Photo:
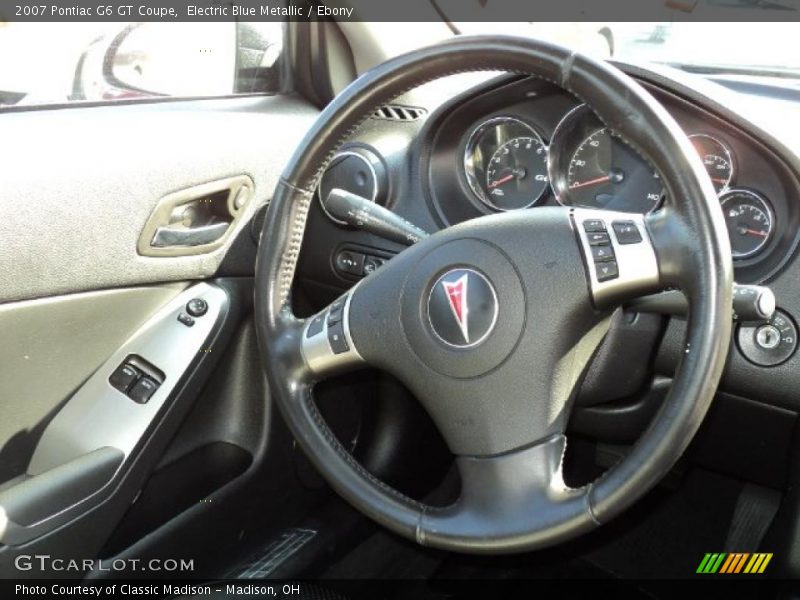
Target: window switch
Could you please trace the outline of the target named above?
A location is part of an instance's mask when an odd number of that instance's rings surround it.
[[[109,378],[110,385],[124,394],[141,375],[140,371],[131,365],[123,363],[113,372]]]
[[[128,396],[137,403],[143,404],[147,402],[159,387],[159,384],[154,380],[145,376],[140,379],[133,385],[128,393]]]

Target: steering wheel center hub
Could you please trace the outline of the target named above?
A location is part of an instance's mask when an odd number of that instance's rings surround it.
[[[483,240],[467,238],[452,240],[438,246],[422,257],[406,281],[401,295],[401,318],[407,341],[419,358],[427,365],[441,374],[457,378],[477,377],[496,367],[506,359],[518,342],[525,324],[525,292],[517,270],[508,256],[498,248]]]
[[[496,291],[489,279],[480,272],[470,268],[454,268],[445,272],[432,286],[427,300],[427,314],[429,325],[436,336],[444,343],[455,348],[470,348],[480,345],[491,333],[496,325],[499,306]]]

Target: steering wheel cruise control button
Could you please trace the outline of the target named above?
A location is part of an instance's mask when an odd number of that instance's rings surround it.
[[[324,314],[320,314],[314,317],[313,317],[306,332],[306,337],[310,338],[322,332],[324,326],[325,318]]]
[[[186,312],[193,317],[200,317],[206,314],[208,310],[208,303],[204,299],[200,298],[194,298],[189,301],[186,305]]]
[[[329,313],[328,318],[328,326],[330,327],[337,324],[341,322],[342,320],[343,313],[341,308],[335,310],[332,309]]]
[[[633,244],[642,242],[642,237],[640,232],[636,225],[633,221],[614,221],[612,225],[618,244]]]
[[[334,354],[341,354],[346,352],[349,350],[349,346],[345,337],[343,324],[340,322],[328,328],[328,341]]]

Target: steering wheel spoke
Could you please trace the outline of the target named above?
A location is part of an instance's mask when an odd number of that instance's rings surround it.
[[[579,208],[573,211],[573,219],[586,266],[593,301],[600,309],[617,306],[626,300],[662,290],[664,286],[659,267],[658,250],[649,232],[644,215]]]
[[[327,307],[305,321],[302,331],[301,344],[303,357],[306,366],[314,379],[323,379],[329,376],[365,366],[366,363],[357,349],[351,333],[351,301],[356,287],[341,296]]]
[[[587,530],[595,527],[592,518],[586,518],[589,508],[586,498],[588,488],[572,489],[563,482],[562,463],[567,440],[563,434],[557,434],[534,445],[513,452],[491,457],[456,457],[462,484],[460,497],[454,504],[440,510],[426,511],[421,520],[421,543],[439,546],[464,543],[470,539],[472,551],[484,553],[505,552],[537,545],[544,532],[552,533],[552,529],[560,524],[574,522]]]

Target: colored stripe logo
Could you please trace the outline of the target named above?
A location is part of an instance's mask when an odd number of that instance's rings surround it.
[[[696,571],[699,574],[763,574],[767,566],[773,557],[773,553],[706,553]]]

